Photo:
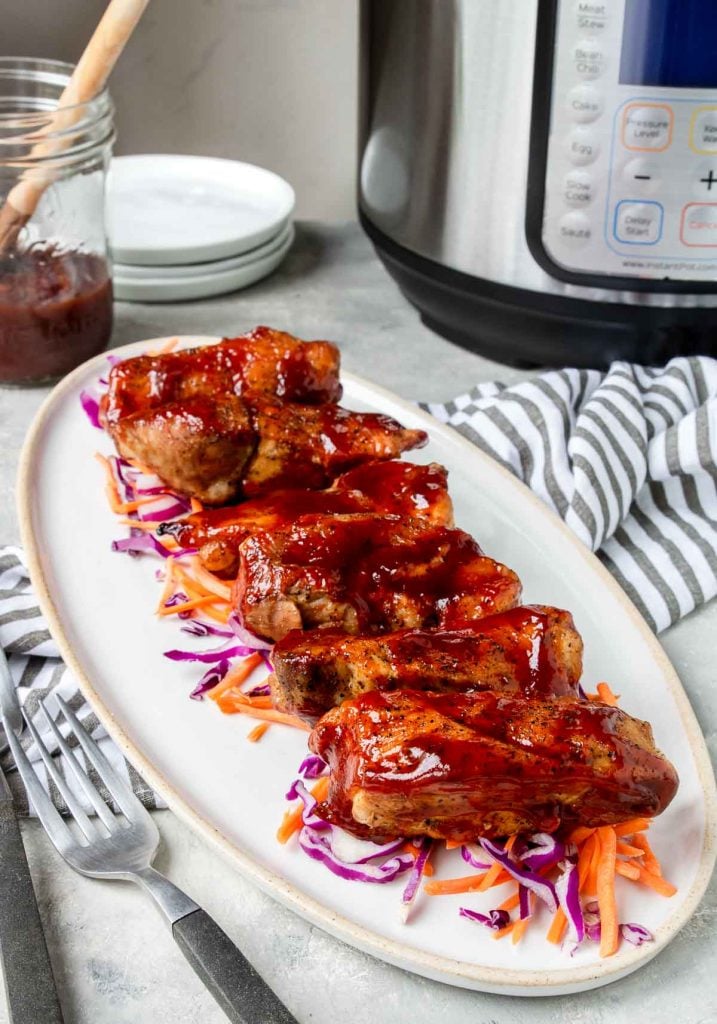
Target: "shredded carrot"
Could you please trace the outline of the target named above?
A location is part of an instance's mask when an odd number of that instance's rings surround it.
[[[237,687],[248,679],[251,674],[262,662],[262,657],[258,652],[248,656],[238,665],[231,669],[217,685],[207,692],[208,696],[215,701],[226,692],[231,689]]]
[[[595,895],[594,863],[599,855],[599,845],[597,835],[593,835],[587,839],[579,851],[578,860],[578,868],[579,892],[588,895]]]
[[[601,926],[600,953],[602,957],[610,956],[617,950],[619,941],[618,923],[615,893],[616,851],[616,837],[613,827],[605,826],[597,829],[600,854],[597,866],[596,884]]]
[[[462,843],[456,841],[446,840],[445,843],[445,849],[450,850],[460,847]]]
[[[423,866],[422,875],[426,877],[432,877],[435,873],[435,869],[433,865],[430,860],[426,860]]]
[[[597,684],[597,690],[599,698],[602,702],[611,706],[617,706],[619,698],[619,695],[615,695],[607,682],[601,682]]]
[[[493,932],[493,939],[497,940],[501,939],[512,932],[516,924],[516,921],[510,921],[504,928],[497,930]]]
[[[642,867],[639,867],[639,882],[650,887],[660,894],[666,897],[674,896],[677,891],[676,887],[660,876],[653,874]]]
[[[166,602],[171,597],[174,587],[173,575],[175,562],[174,558],[170,556],[165,560],[165,583],[157,607],[157,613],[165,606]]]
[[[223,698],[219,698],[217,702],[220,709],[226,714],[241,713],[259,719],[288,725],[306,732],[311,732],[311,726],[298,717],[271,709],[257,708],[250,705],[232,701],[227,701]]]
[[[617,845],[617,851],[618,855],[629,857],[644,857],[644,851],[636,846],[618,840]]]
[[[227,601],[231,600],[231,587],[206,570],[202,565],[198,556],[194,555],[188,560],[192,570],[192,574],[196,582],[210,592]]]
[[[214,599],[210,596],[205,596],[192,599],[188,601],[176,604],[171,607],[163,606],[156,612],[160,616],[169,616],[178,614],[182,612],[189,611],[201,607],[205,607],[213,602]]]
[[[481,883],[478,888],[478,891],[485,891],[497,884],[498,876],[505,873],[501,864],[495,861],[483,875]]]
[[[580,845],[591,836],[595,833],[595,828],[588,828],[583,826],[579,826],[572,830],[568,837],[567,841],[576,845]]]
[[[208,605],[202,613],[204,617],[208,618],[221,625],[226,625],[233,611],[232,607],[229,604],[219,609],[216,605]]]
[[[430,895],[444,895],[475,891],[482,891],[483,883],[487,873],[481,873],[463,877],[439,880],[429,882],[424,885],[424,891]],[[510,878],[506,871],[504,881]]]
[[[190,502],[191,512],[194,513],[202,512],[204,510],[204,506],[200,500],[195,497],[191,497]]]
[[[149,356],[154,357],[166,354],[174,350],[179,343],[179,339],[175,337],[169,340],[155,349],[148,350],[146,354]]]
[[[234,710],[241,713],[245,710],[252,709],[269,709],[274,708],[270,696],[264,696],[250,697],[233,687],[216,698],[216,702],[225,713],[230,713]]]
[[[636,881],[640,879],[640,869],[637,865],[633,864],[628,861],[617,860],[615,867],[616,874],[620,875],[631,880]]]
[[[633,845],[638,848],[643,855],[641,863],[647,871],[658,876],[662,876],[662,871],[660,863],[654,854],[646,837],[642,835],[636,835],[633,839]]]
[[[501,910],[505,910],[509,911],[518,907],[520,902],[518,892],[509,897],[500,904],[497,909]]]
[[[639,832],[644,831],[649,828],[651,822],[649,818],[637,818],[631,819],[618,825],[612,826],[615,833],[616,837],[631,836]]]
[[[550,926],[546,936],[547,941],[554,944],[560,944],[567,924],[567,919],[562,908],[559,908],[554,915]]]
[[[303,804],[300,804],[293,809],[286,812],[282,822],[277,832],[277,839],[281,844],[285,844],[291,836],[302,827]],[[318,801],[323,801],[326,797],[328,793],[329,777],[321,777],[310,790],[312,796]]]
[[[260,740],[265,733],[270,728],[269,723],[265,722],[260,722],[247,734],[247,738],[249,741],[254,743]]]
[[[511,939],[511,943],[514,945],[520,941],[529,925],[531,923],[531,919],[529,916],[528,918],[520,919],[514,922],[514,926],[512,930]]]
[[[106,457],[99,453],[95,453],[95,458],[103,468],[106,476],[105,491],[111,510],[119,514],[122,502],[120,497],[114,472],[110,460]]]
[[[122,525],[138,530],[146,532],[154,532],[157,528],[157,522],[141,522],[143,521],[124,517],[120,517],[119,522]],[[166,543],[166,539],[161,542]]]

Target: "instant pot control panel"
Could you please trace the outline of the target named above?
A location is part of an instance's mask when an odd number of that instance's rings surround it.
[[[541,4],[539,18],[549,18],[553,60],[540,52],[540,24],[536,54],[536,88],[540,87],[540,63],[546,61],[549,88],[534,100],[534,121],[544,102],[542,159],[534,161],[539,124],[532,127],[529,202],[539,202],[539,216],[532,219],[541,238],[529,239],[534,254],[553,275],[581,282],[601,276],[702,284],[699,291],[717,285],[717,0],[559,0]],[[549,38],[543,25],[542,43]]]

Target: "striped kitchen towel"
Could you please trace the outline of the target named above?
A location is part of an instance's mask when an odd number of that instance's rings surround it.
[[[573,369],[550,371],[518,385],[481,384],[450,402],[424,406],[439,420],[449,423],[522,480],[555,511],[585,544],[597,553],[653,628],[661,631],[717,594],[717,360],[704,357],[674,358],[664,367],[655,370],[617,361],[605,372]]]
[[[50,750],[56,749],[47,719],[39,701],[46,698],[50,713],[61,722],[61,716],[54,696],[58,694],[64,698],[81,720],[114,768],[131,786],[144,805],[152,809],[166,806],[126,760],[112,741],[84,699],[73,676],[60,659],[57,647],[38,608],[20,550],[13,547],[0,548],[0,642],[7,655],[12,677],[16,684],[21,702],[29,712],[33,723]],[[61,811],[67,811],[63,799],[47,772],[35,745],[26,731],[23,744],[41,780]],[[66,783],[88,813],[95,813],[63,756],[57,753],[54,760]],[[19,814],[34,813],[28,806],[26,793],[16,773],[11,771],[7,776]],[[73,742],[75,753],[105,800],[112,806],[112,801],[93,767],[86,760],[83,752]],[[6,751],[0,758],[0,762],[6,771],[12,767],[12,759]],[[0,748],[5,746],[5,738],[0,726]],[[66,727],[61,723],[61,732],[66,733]]]

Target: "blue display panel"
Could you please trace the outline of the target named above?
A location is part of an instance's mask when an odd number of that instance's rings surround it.
[[[624,84],[681,88],[717,88],[717,0],[626,0],[619,81]]]

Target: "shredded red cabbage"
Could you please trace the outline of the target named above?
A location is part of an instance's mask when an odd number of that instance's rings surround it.
[[[494,909],[487,914],[483,914],[465,907],[459,907],[459,915],[482,924],[493,930],[497,931],[507,926],[510,920],[509,914],[506,910]]]
[[[368,864],[350,865],[338,859],[332,851],[330,833],[317,831],[316,829],[304,826],[299,833],[299,843],[304,852],[311,858],[321,862],[333,873],[346,880],[379,883],[389,882],[413,866],[414,860],[410,854],[400,854],[379,865]]]
[[[411,907],[415,900],[419,887],[424,867],[431,851],[432,845],[432,840],[425,836],[420,842],[419,851],[410,874],[402,895],[402,906],[404,923],[408,918]]]
[[[255,652],[251,648],[240,646],[234,646],[216,650],[201,652],[195,652],[179,650],[172,650],[164,652],[164,656],[170,660],[181,662],[195,662],[208,663],[219,662],[225,659],[236,657],[245,657]]]
[[[99,418],[99,404],[96,398],[87,390],[83,389],[80,393],[80,402],[83,410],[92,426],[97,429],[102,429]]]
[[[477,855],[480,852],[474,844],[465,844],[461,846],[461,854],[463,859],[470,865],[478,870],[488,870],[492,864],[479,859]]]
[[[232,630],[235,636],[242,642],[251,646],[254,651],[264,650],[268,651],[272,649],[273,645],[257,637],[248,630],[245,627],[236,613],[232,613],[228,620],[228,625]]]
[[[302,820],[305,826],[311,829],[322,831],[332,827],[330,824],[313,813],[318,803],[317,799],[307,790],[304,784],[301,780],[295,780],[292,784],[286,795],[286,800],[291,800],[300,799],[304,806],[302,814]]]
[[[583,916],[585,928],[585,936],[591,941],[599,942],[601,937],[601,927],[600,922],[599,905],[595,900],[585,904],[583,912]]]
[[[155,537],[150,534],[143,533],[112,541],[111,546],[111,551],[123,552],[132,555],[137,555],[145,553],[156,553],[165,559],[171,554]]]
[[[225,678],[230,666],[230,662],[225,660],[216,665],[212,666],[201,678],[190,694],[190,699],[197,700],[203,700],[203,694],[214,687]]]
[[[327,772],[328,766],[320,756],[311,754],[306,757],[301,763],[298,770],[298,774],[304,778],[309,779],[317,779]]]
[[[547,833],[535,833],[529,837],[527,842],[532,844],[517,855],[517,859],[531,871],[536,871],[557,864],[565,855],[565,845],[553,836]]]
[[[479,843],[486,852],[505,868],[512,877],[529,889],[540,899],[545,903],[553,913],[559,907],[554,885],[547,880],[523,868],[522,864],[516,864],[505,850],[489,839],[480,838]]]
[[[172,519],[185,514],[189,509],[191,505],[183,500],[174,500],[171,506],[159,510],[151,511],[140,510],[140,517],[143,522],[159,522]]]
[[[224,630],[202,620],[193,619],[180,627],[182,631],[194,636],[207,636],[212,635],[233,638],[234,634],[228,630]]]
[[[531,916],[530,896],[529,890],[521,883],[518,888],[519,904],[519,916],[521,920],[525,919]]]
[[[579,884],[577,864],[574,860],[568,859],[560,864],[561,872],[555,884],[555,892],[568,923],[570,936],[574,942],[581,943],[585,936],[585,922],[579,896]]]
[[[394,840],[384,844],[377,844],[371,841],[361,840],[351,835],[338,827],[332,827],[331,834],[331,840],[332,852],[337,859],[347,864],[363,864],[381,857],[386,857],[398,852],[404,843],[403,839]]]
[[[646,942],[654,941],[654,936],[648,929],[641,925],[636,923],[624,923],[619,926],[619,931],[622,938],[634,945],[639,946]]]
[[[247,697],[271,696],[271,691],[269,683],[261,683],[256,686],[249,691],[248,690]]]

